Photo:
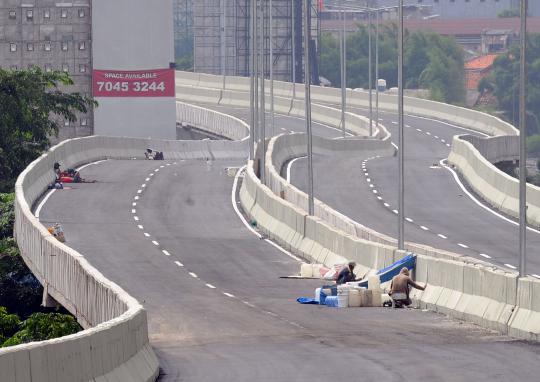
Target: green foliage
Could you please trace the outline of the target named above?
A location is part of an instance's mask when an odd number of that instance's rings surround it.
[[[80,327],[73,316],[63,314],[53,313],[48,314],[44,313],[35,313],[20,324],[20,330],[10,338],[4,342],[3,347],[12,346],[35,341],[41,341],[60,337],[76,333],[82,329]]]
[[[540,157],[540,134],[536,134],[527,138],[527,150],[529,155]]]
[[[451,103],[463,103],[465,98],[463,57],[462,50],[453,39],[428,32],[405,33],[405,49],[404,56],[405,78],[405,88],[412,88],[424,87],[430,90],[433,99]],[[360,25],[358,31],[347,36],[347,86],[353,88],[360,87],[369,88],[369,57],[368,30],[366,26]],[[388,88],[397,86],[397,48],[396,44],[397,28],[394,24],[381,27],[379,35],[379,78],[386,79]],[[341,86],[340,75],[340,53],[339,40],[330,34],[323,34],[321,41],[321,54],[320,73],[336,86]],[[375,59],[375,33],[372,32],[372,58]],[[373,87],[376,83],[375,72],[375,65],[372,65],[372,72]]]
[[[86,113],[90,106],[98,106],[94,101],[77,93],[68,94],[60,90],[59,86],[71,86],[73,82],[68,74],[60,71],[44,72],[36,66],[28,70],[20,70],[14,71],[0,69],[0,138],[0,192],[9,192],[13,190],[14,182],[19,173],[48,146],[50,136],[58,133],[59,125],[59,118],[68,120],[72,122],[76,121],[76,112]]]
[[[182,57],[176,59],[176,68],[177,70],[188,71],[193,71],[193,54],[189,54]]]
[[[14,193],[6,194],[0,193],[0,239],[11,237],[13,234],[13,227],[15,218],[14,205],[14,200],[15,196]]]
[[[15,314],[9,314],[5,307],[0,306],[0,345],[10,337],[14,335],[17,331],[19,329],[20,321],[19,317]]]
[[[20,316],[24,318],[36,311],[40,310],[41,298],[43,290],[41,284],[29,270],[20,255],[19,251],[13,238],[5,238],[0,240],[0,306],[4,306],[11,312],[15,312]]]
[[[494,94],[497,98],[499,104],[499,108],[503,111],[507,119],[517,127],[519,124],[519,70],[521,58],[520,49],[519,45],[512,45],[507,53],[501,55],[495,60],[492,73],[486,78],[494,90]],[[527,136],[539,133],[540,103],[540,34],[531,34],[527,36],[528,47],[526,64],[527,68],[527,96],[526,100],[527,118]]]

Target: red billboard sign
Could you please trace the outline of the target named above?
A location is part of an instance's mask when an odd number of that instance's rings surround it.
[[[93,97],[175,97],[175,76],[174,69],[152,69],[150,70],[127,71],[107,70],[93,70]]]

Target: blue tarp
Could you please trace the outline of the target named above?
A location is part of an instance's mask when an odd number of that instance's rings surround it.
[[[399,274],[400,270],[404,267],[410,270],[414,270],[416,263],[416,255],[410,254],[401,259],[389,266],[381,269],[376,273],[379,276],[381,284],[392,280],[393,277]],[[369,280],[365,279],[359,282],[359,287],[368,287],[368,281]]]

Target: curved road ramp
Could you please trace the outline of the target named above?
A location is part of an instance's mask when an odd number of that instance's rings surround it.
[[[83,255],[54,238],[32,213],[32,208],[54,179],[53,164],[58,161],[65,169],[105,159],[144,159],[145,148],[150,147],[163,152],[167,159],[192,159],[247,158],[246,137],[248,133],[247,125],[238,119],[178,102],[177,107],[177,120],[237,141],[165,141],[161,140],[96,136],[67,140],[52,148],[28,166],[21,174],[16,182],[15,221],[15,236],[25,262],[44,287],[46,297],[51,297],[71,312],[85,330],[73,335],[51,340],[0,349],[0,381],[5,382],[41,381],[60,382],[87,381],[127,381],[142,382],[153,381],[158,377],[159,365],[148,339],[147,313],[139,302],[93,267]]]

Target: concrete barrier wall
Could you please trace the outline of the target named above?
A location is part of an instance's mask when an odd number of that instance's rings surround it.
[[[484,137],[479,137],[471,135],[460,135],[461,139],[471,143],[485,159],[494,164],[505,161],[519,161],[519,136],[510,135],[506,136]]]
[[[247,141],[170,141],[136,138],[92,136],[64,141],[51,149],[28,166],[19,177],[16,184],[15,217],[15,236],[25,262],[44,287],[46,293],[74,314],[85,330],[73,335],[55,339],[0,349],[0,369],[2,373],[1,381],[17,382],[40,381],[62,382],[85,381],[153,381],[158,377],[159,363],[149,343],[146,311],[136,300],[90,265],[84,256],[54,238],[34,216],[30,209],[54,179],[53,164],[60,161],[64,167],[75,167],[81,164],[108,158],[126,159],[143,158],[145,148],[152,147],[164,152],[166,158],[188,158],[247,157]],[[232,139],[239,139],[246,136],[248,126],[238,119],[210,111],[188,105],[177,103],[177,119]]]
[[[448,159],[449,163],[456,167],[475,192],[482,196],[488,203],[507,214],[515,217],[519,217],[519,181],[499,170],[485,158],[480,153],[471,143],[456,136],[453,141],[453,148]],[[527,215],[528,222],[536,227],[540,226],[540,188],[529,183],[527,186],[527,202],[528,206]]]

